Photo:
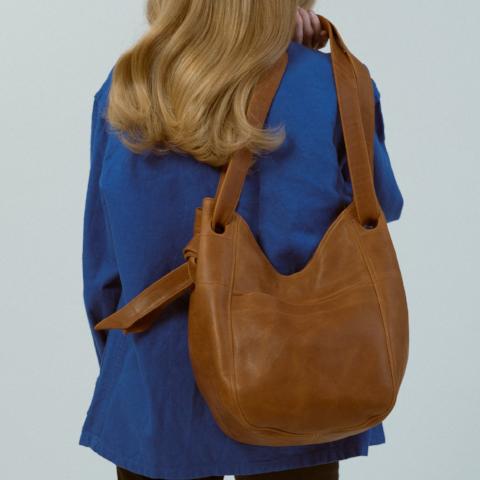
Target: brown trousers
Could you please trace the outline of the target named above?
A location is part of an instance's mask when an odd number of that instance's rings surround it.
[[[339,462],[335,462],[311,467],[260,474],[250,475],[240,475],[234,476],[236,480],[339,480]],[[117,466],[117,472],[118,480],[153,480],[146,477],[132,473]],[[216,476],[214,477],[207,477],[199,480],[223,480],[224,477]]]

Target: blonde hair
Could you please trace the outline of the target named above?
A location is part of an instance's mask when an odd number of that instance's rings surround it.
[[[312,1],[293,0],[148,0],[146,12],[150,27],[140,40],[119,58],[114,68],[107,113],[108,121],[129,149],[137,153],[149,151],[159,154],[172,150],[191,154],[198,160],[217,167],[226,163],[234,152],[245,147],[256,153],[274,150],[285,140],[284,126],[267,129],[254,128],[247,120],[246,110],[253,88],[259,79],[275,62],[287,48],[292,38],[295,27],[295,12],[297,5],[305,6]]]

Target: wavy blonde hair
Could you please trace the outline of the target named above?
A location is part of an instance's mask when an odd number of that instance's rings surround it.
[[[247,121],[246,110],[253,88],[258,80],[287,48],[295,28],[295,12],[297,5],[310,8],[311,0],[149,0],[145,9],[150,28],[137,43],[119,58],[114,68],[107,113],[108,120],[126,146],[135,153],[150,151],[161,155],[170,150],[189,153],[199,161],[218,166],[225,164],[234,152],[246,146],[255,153],[274,150],[285,140],[284,126],[268,129],[256,129]]]

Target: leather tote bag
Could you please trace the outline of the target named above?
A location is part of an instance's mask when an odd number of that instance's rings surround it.
[[[97,324],[96,330],[120,329],[127,333],[144,332],[158,319],[161,308],[190,290],[188,319],[189,353],[196,382],[216,421],[225,434],[240,442],[256,445],[289,446],[329,442],[362,432],[381,422],[393,408],[405,371],[408,354],[408,311],[401,274],[385,218],[377,200],[373,177],[374,97],[370,75],[366,67],[348,50],[334,26],[325,17],[319,16],[325,33],[325,43],[329,40],[339,108],[354,199],[332,223],[305,268],[290,275],[280,274],[272,265],[258,244],[247,223],[235,210],[253,154],[245,149],[237,152],[221,172],[215,198],[206,197],[196,210],[193,237],[183,250],[186,262],[156,281],[120,309]],[[254,88],[248,108],[249,120],[256,125],[262,127],[288,61],[286,52]]]

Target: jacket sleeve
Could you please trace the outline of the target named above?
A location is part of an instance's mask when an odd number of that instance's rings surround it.
[[[380,93],[374,80],[372,80],[375,100],[375,124],[374,147],[374,184],[378,200],[388,222],[399,219],[403,208],[403,197],[397,182],[386,146],[385,139],[385,130],[380,97]],[[345,151],[345,147],[342,134],[340,135],[338,147],[340,166],[344,177],[347,182],[346,185],[348,195],[352,198],[352,192]],[[338,122],[338,130],[342,129]]]
[[[84,212],[83,229],[82,261],[83,283],[83,299],[98,361],[100,365],[108,333],[94,330],[94,325],[117,309],[121,291],[121,283],[114,252],[111,234],[101,193],[99,189],[99,181],[105,149],[108,138],[107,126],[103,114],[99,98],[96,94],[93,104],[91,123],[90,152],[90,164]]]

